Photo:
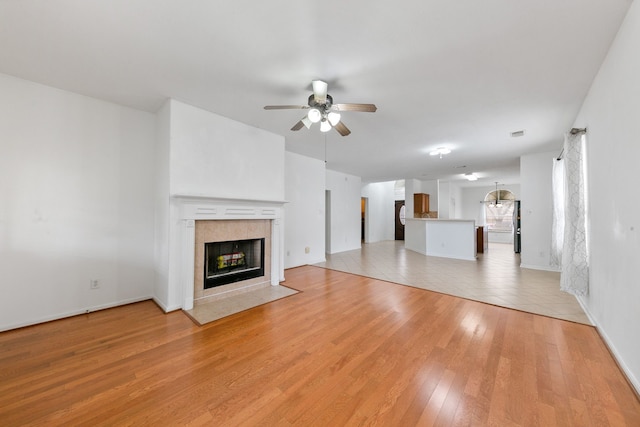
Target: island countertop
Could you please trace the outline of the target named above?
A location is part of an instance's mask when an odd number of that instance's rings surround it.
[[[405,248],[425,255],[470,260],[476,260],[476,229],[474,220],[456,219],[412,218],[407,218],[405,226]]]

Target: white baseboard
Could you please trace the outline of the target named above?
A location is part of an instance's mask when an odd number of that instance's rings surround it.
[[[172,312],[173,311],[180,310],[183,308],[180,305],[168,306],[164,304],[159,300],[155,297],[152,297],[153,301],[166,313]]]
[[[621,369],[638,396],[640,396],[640,382],[626,364],[613,343],[604,330],[597,321],[591,314],[586,306],[580,297],[576,297],[577,301],[578,301],[591,322],[595,327],[611,353],[620,369]]]
[[[537,270],[555,272],[559,272],[561,271],[557,269],[549,266],[533,265],[528,264],[524,264],[520,263],[520,268],[524,268]]]
[[[63,319],[69,317],[80,315],[115,307],[148,300],[153,298],[150,296],[128,299],[100,305],[88,307],[83,309],[73,310],[48,316],[41,317],[23,322],[0,326],[0,332],[6,331],[48,322]]]
[[[632,372],[626,364],[613,344],[603,329],[602,330],[597,324],[596,327],[601,337],[602,337],[616,361],[621,370],[623,371],[629,382],[635,390],[636,394],[640,396],[640,381],[634,376]]]

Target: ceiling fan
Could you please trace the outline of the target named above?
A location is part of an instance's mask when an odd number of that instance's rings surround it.
[[[308,129],[314,123],[320,123],[320,131],[327,132],[333,128],[343,136],[348,136],[351,132],[344,124],[341,120],[341,116],[340,112],[345,111],[374,112],[378,109],[374,104],[333,104],[333,98],[327,93],[328,85],[326,82],[319,80],[312,81],[313,92],[308,99],[308,105],[268,105],[264,107],[265,110],[288,109],[304,109],[309,110],[307,114],[290,129],[293,131],[298,131],[304,126]]]

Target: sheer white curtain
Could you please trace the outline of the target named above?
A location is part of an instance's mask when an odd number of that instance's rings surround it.
[[[565,182],[564,177],[564,159],[561,158],[557,159],[553,158],[552,180],[553,193],[552,206],[553,211],[552,222],[552,234],[550,260],[550,265],[559,269],[562,267],[562,253],[564,237],[564,220],[565,210],[564,206],[565,198],[564,186]]]
[[[552,253],[552,262],[558,262],[561,267],[561,290],[576,295],[582,296],[588,294],[588,256],[586,226],[586,189],[585,148],[584,133],[569,134],[565,137],[564,150],[564,157],[561,165],[554,167],[554,180],[557,169],[564,168],[562,189],[564,193],[559,195],[564,199],[563,208],[564,225],[561,218],[554,219],[554,234],[552,238],[552,251],[555,243],[557,249],[562,248],[561,254],[556,250],[556,259]],[[554,183],[554,203],[558,193]],[[554,204],[554,216],[557,208]],[[562,240],[557,239],[562,235]]]

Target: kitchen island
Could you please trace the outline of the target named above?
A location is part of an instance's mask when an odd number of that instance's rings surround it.
[[[415,218],[407,218],[405,228],[405,248],[425,255],[468,260],[476,260],[476,229],[474,220],[427,219]]]

